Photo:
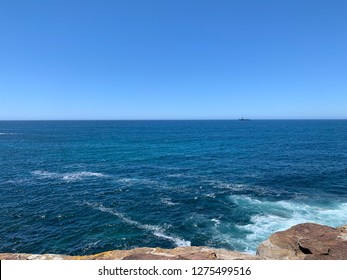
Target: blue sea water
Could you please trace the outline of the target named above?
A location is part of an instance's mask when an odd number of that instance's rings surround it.
[[[208,246],[254,253],[258,245],[272,233],[302,222],[316,222],[334,226],[347,224],[347,121],[330,120],[314,121],[237,121],[74,121],[0,122],[0,252],[91,254],[108,250],[144,247]]]

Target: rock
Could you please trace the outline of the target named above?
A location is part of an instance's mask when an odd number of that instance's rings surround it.
[[[190,246],[188,247],[178,247],[173,249],[151,248],[138,248],[130,250],[118,250],[103,252],[95,255],[77,256],[73,256],[53,254],[18,254],[0,253],[0,259],[3,260],[236,260],[234,259],[243,260],[250,260],[259,259],[259,257],[243,253],[221,249],[216,249],[205,247],[198,247]]]
[[[317,259],[326,260],[347,260],[347,225],[342,227],[337,228],[311,223],[305,223],[294,226],[287,230],[275,233],[272,235],[257,248],[257,255],[263,259],[280,259],[319,260]]]
[[[17,253],[0,253],[0,260],[61,260],[68,259],[65,255],[51,254],[31,254]]]

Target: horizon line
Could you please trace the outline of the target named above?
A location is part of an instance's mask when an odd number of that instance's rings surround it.
[[[0,120],[0,122],[11,121],[15,122],[16,121],[70,121],[240,121],[241,118],[221,118],[215,119],[211,118],[201,119],[176,119],[172,118],[174,119],[16,119]],[[298,120],[296,121],[308,120],[306,121],[315,120],[347,120],[347,118],[244,118],[244,120],[255,121],[282,121],[289,120],[287,121],[293,120],[291,121]]]

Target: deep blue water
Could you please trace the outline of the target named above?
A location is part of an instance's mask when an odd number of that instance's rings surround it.
[[[113,249],[127,249],[144,246],[169,248],[188,245],[217,247],[254,253],[258,244],[275,231],[282,230],[301,222],[316,222],[334,226],[347,224],[347,121],[320,121],[110,121],[0,122],[0,252],[90,254]]]

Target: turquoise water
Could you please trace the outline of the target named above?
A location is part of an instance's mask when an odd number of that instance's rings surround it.
[[[2,121],[0,127],[0,252],[87,254],[116,249],[127,249],[145,246],[171,248],[178,246],[208,246],[255,253],[257,245],[275,231],[285,229],[297,223],[310,221],[335,226],[347,224],[347,121],[96,121],[8,122]]]

